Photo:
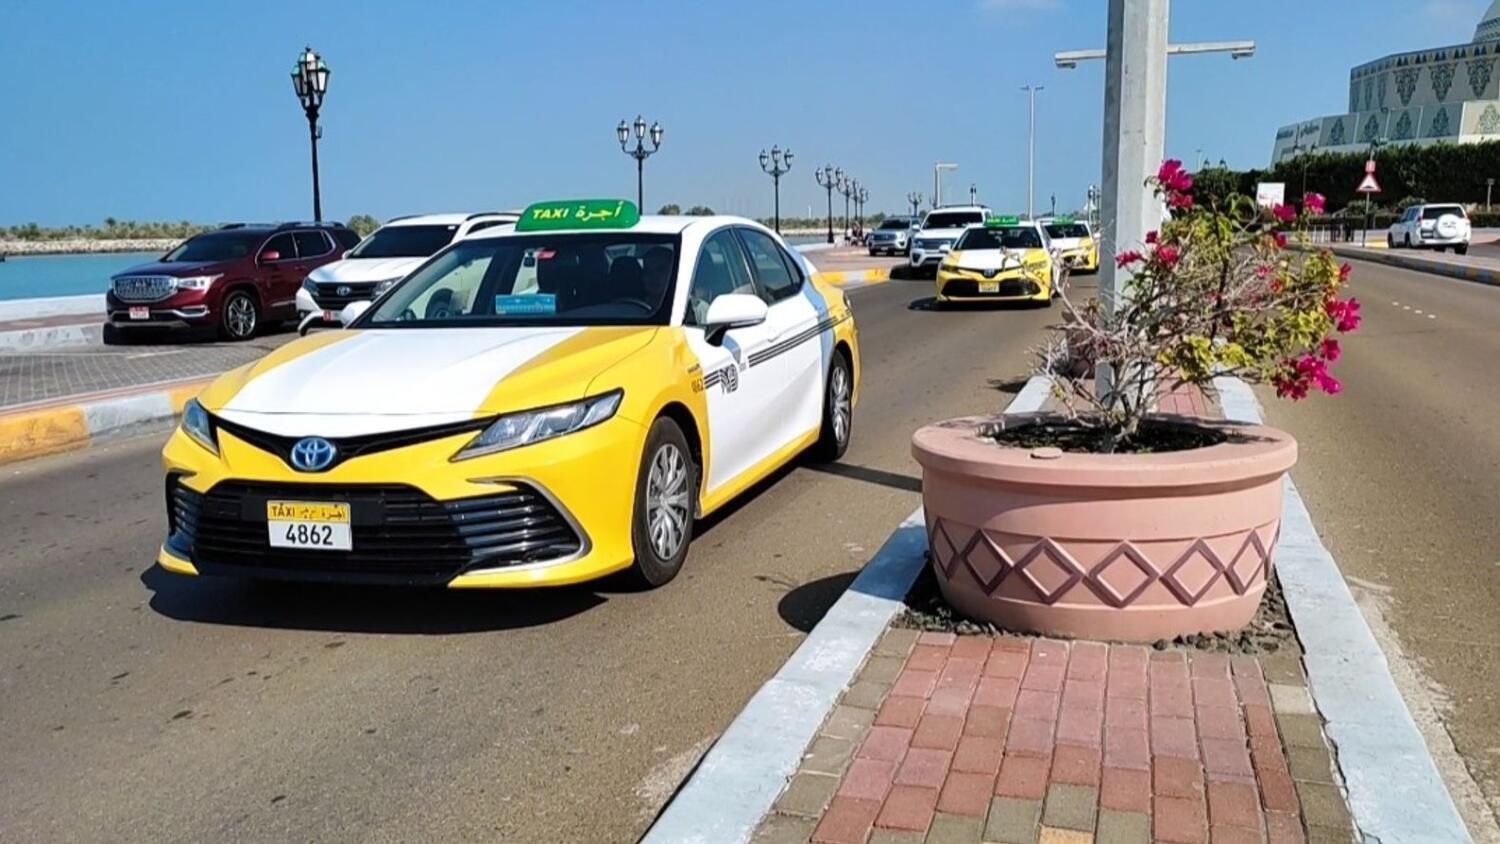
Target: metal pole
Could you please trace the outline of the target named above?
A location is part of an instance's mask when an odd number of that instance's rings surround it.
[[[636,158],[638,169],[638,194],[637,205],[638,209],[644,208],[643,193],[643,173],[644,157],[636,154]]]
[[[940,165],[934,164],[934,180],[933,207],[937,208],[941,206],[941,198]]]
[[[1490,212],[1491,206],[1492,191],[1496,180],[1492,177],[1486,180],[1487,184],[1486,201],[1486,213]]]
[[[827,187],[827,241],[830,245],[834,243],[832,207],[831,198],[833,187],[831,180]]]
[[[309,123],[311,147],[311,157],[313,190],[314,222],[321,222],[322,218],[321,209],[320,181],[318,152],[317,109],[310,109],[307,114]]]
[[[1044,89],[1044,86],[1026,85],[1021,89],[1027,91],[1029,96],[1028,165],[1027,218],[1035,219],[1034,206],[1035,174],[1035,112],[1036,92]]]
[[[779,208],[779,173],[773,175],[774,193],[774,228],[778,235],[780,233]]]

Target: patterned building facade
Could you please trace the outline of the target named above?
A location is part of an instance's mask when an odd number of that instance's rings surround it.
[[[1465,143],[1500,139],[1500,0],[1494,0],[1476,29],[1474,39],[1468,44],[1393,54],[1351,69],[1346,112],[1307,120],[1281,127],[1277,132],[1271,160],[1276,162],[1313,149],[1337,152],[1363,151],[1375,138],[1400,144]]]

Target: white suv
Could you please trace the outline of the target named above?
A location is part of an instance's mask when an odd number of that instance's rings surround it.
[[[1454,204],[1426,204],[1410,206],[1389,229],[1387,240],[1390,248],[1430,248],[1442,251],[1450,247],[1459,255],[1467,254],[1472,235],[1471,223],[1462,205]]]
[[[930,271],[935,275],[939,264],[957,239],[964,233],[968,226],[984,223],[991,214],[989,207],[979,206],[945,206],[928,211],[919,229],[911,237],[909,261],[912,270],[920,272]]]
[[[512,226],[520,215],[510,212],[486,212],[470,214],[437,214],[409,216],[392,219],[364,239],[340,260],[317,268],[305,278],[296,296],[299,326],[303,331],[314,322],[337,323],[340,310],[353,302],[373,300],[449,244],[477,231],[502,226]]]

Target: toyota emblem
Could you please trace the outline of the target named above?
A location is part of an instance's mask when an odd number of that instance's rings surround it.
[[[350,295],[352,289],[347,285],[341,285],[336,288],[336,294],[341,297]]]
[[[293,467],[303,472],[320,472],[330,467],[334,461],[337,453],[336,448],[332,443],[322,437],[307,437],[297,441],[293,446],[290,453],[290,461]]]

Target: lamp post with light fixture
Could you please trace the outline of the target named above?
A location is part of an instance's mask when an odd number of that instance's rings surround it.
[[[760,152],[759,159],[760,165],[765,172],[773,178],[774,192],[774,229],[780,235],[779,218],[779,178],[791,169],[793,154],[790,148],[784,151],[777,145],[772,147],[769,155],[764,149]]]
[[[307,118],[310,131],[314,221],[321,221],[321,206],[318,141],[322,133],[317,121],[327,89],[328,81],[331,72],[325,61],[307,46],[294,65],[291,75],[295,91]]]
[[[617,137],[623,152],[636,160],[638,176],[637,207],[643,209],[643,168],[645,160],[659,150],[664,131],[659,122],[653,122],[649,128],[649,135],[652,146],[649,150],[645,146],[645,140],[648,133],[647,125],[642,116],[638,115],[632,125],[623,120],[617,125]],[[634,149],[627,147],[632,131],[636,141]]]
[[[836,168],[830,164],[825,164],[824,168],[815,170],[815,179],[820,187],[826,188],[827,196],[827,244],[834,244],[832,206],[831,195],[843,177],[842,168]]]

